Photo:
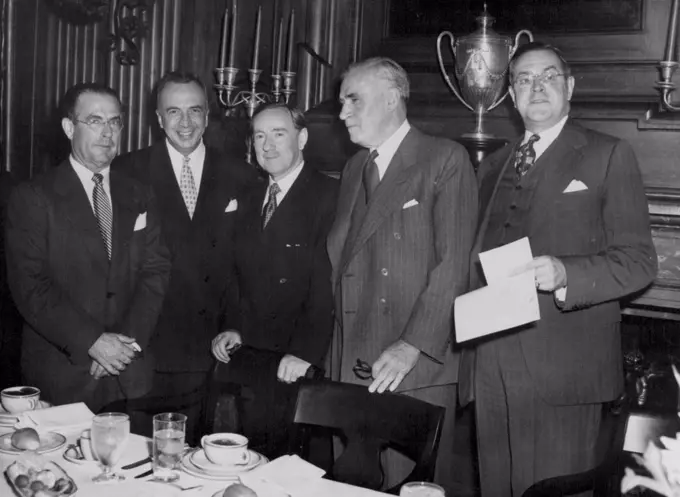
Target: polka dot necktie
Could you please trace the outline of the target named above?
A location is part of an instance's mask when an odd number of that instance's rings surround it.
[[[103,187],[103,175],[98,173],[93,175],[92,180],[95,184],[92,196],[95,214],[99,226],[99,230],[106,247],[109,260],[111,259],[112,251],[112,212],[110,203],[107,194]]]
[[[183,161],[180,178],[180,189],[190,217],[193,218],[195,208],[197,199],[197,192],[192,172],[189,166],[190,160],[189,156],[184,156]]]
[[[515,160],[515,168],[518,180],[520,180],[529,170],[533,165],[536,159],[536,153],[534,147],[534,143],[540,139],[539,135],[533,134],[526,143],[518,148]]]

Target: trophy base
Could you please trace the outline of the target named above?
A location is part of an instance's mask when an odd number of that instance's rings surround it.
[[[476,171],[483,160],[492,153],[506,144],[508,140],[484,133],[466,133],[455,139],[468,150],[473,167]]]

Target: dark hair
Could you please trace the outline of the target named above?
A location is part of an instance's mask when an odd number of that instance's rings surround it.
[[[199,77],[194,74],[189,72],[172,71],[167,73],[157,82],[155,90],[156,96],[156,106],[158,107],[160,96],[167,85],[172,84],[196,84],[203,92],[205,96],[206,108],[208,105],[208,100],[206,88],[204,84]]]
[[[77,83],[68,89],[62,99],[61,106],[61,117],[73,120],[76,118],[75,111],[78,100],[80,96],[86,93],[92,93],[111,96],[115,99],[122,111],[122,104],[118,95],[113,89],[103,84],[94,82]]]
[[[561,72],[565,75],[565,79],[571,75],[571,69],[562,52],[558,48],[546,43],[540,42],[530,42],[519,47],[516,51],[509,63],[509,75],[510,81],[512,84],[513,75],[513,71],[516,64],[520,57],[528,53],[538,51],[548,51],[553,53],[560,60],[562,68]]]
[[[259,106],[254,113],[250,123],[250,133],[254,134],[253,124],[255,117],[265,111],[275,109],[286,109],[289,113],[295,129],[299,131],[306,128],[306,119],[303,112],[299,109],[282,102],[278,103],[269,103]]]
[[[385,57],[374,57],[362,61],[356,62],[349,66],[343,74],[342,79],[346,77],[351,73],[355,71],[367,71],[371,72],[377,77],[386,80],[392,87],[398,91],[400,96],[404,103],[408,101],[410,90],[410,83],[406,72],[401,65],[392,59]]]

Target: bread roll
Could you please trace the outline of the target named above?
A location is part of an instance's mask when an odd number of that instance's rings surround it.
[[[11,437],[11,445],[20,450],[37,450],[40,446],[40,439],[36,430],[32,428],[21,428],[14,432]]]

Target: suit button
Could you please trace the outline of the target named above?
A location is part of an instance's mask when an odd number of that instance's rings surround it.
[[[107,292],[106,294],[106,298],[111,298],[115,296],[115,292]]]
[[[522,186],[520,185],[516,185],[515,188],[515,190],[521,190],[522,188]]]
[[[511,226],[511,223],[509,222],[505,222],[504,225],[505,228],[507,228]]]
[[[198,314],[201,316],[205,315],[206,313],[206,309],[201,309]]]
[[[389,273],[387,269],[386,268],[382,268],[381,272],[383,276],[387,276]]]
[[[396,240],[400,240],[401,238],[401,237],[400,233],[396,232],[394,233],[394,237]]]
[[[287,279],[285,278],[281,278],[279,281],[280,284],[283,284],[287,282]]]
[[[516,204],[511,204],[509,208],[512,210],[515,210],[517,208]]]
[[[206,283],[210,280],[210,276],[206,276],[204,279],[204,283],[205,281]]]
[[[385,305],[387,304],[387,302],[385,298],[380,298],[380,304]]]

